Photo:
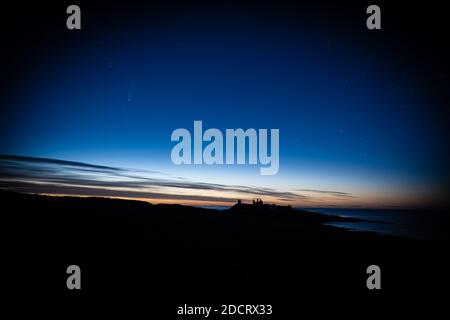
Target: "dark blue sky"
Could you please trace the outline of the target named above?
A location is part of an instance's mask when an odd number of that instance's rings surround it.
[[[344,191],[355,195],[356,204],[371,205],[382,198],[393,205],[405,203],[415,197],[434,192],[436,175],[435,163],[440,136],[433,129],[433,117],[427,110],[427,102],[417,84],[388,53],[381,53],[348,37],[306,22],[293,28],[289,23],[278,20],[249,19],[238,13],[192,13],[169,21],[136,21],[125,28],[102,32],[85,39],[78,39],[70,46],[60,50],[44,63],[35,67],[23,86],[25,90],[10,97],[11,110],[6,131],[15,137],[1,142],[1,153],[61,159],[161,171],[201,181],[266,186],[286,190],[308,189]],[[237,167],[174,166],[170,159],[170,134],[174,129],[182,127],[192,130],[193,120],[202,120],[205,128],[280,128],[280,170],[278,176],[261,178],[255,166]]]

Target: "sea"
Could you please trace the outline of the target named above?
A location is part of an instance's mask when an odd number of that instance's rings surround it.
[[[297,208],[326,215],[361,219],[367,221],[355,222],[331,222],[326,224],[336,227],[346,229],[353,232],[370,232],[401,237],[431,240],[448,240],[450,232],[449,227],[450,213],[434,210],[415,210],[393,209],[357,209],[353,208],[349,209],[341,208]],[[206,208],[221,210],[227,209],[229,207],[211,206]]]
[[[337,227],[346,229],[357,232],[371,232],[395,236],[420,239],[435,240],[446,240],[448,237],[448,220],[449,215],[442,211],[432,210],[376,209],[358,209],[320,208],[309,208],[305,210],[323,214],[342,217],[356,218],[366,220],[359,222],[332,222],[327,224]]]

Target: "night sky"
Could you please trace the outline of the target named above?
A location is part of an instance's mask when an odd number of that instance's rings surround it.
[[[419,8],[379,4],[382,10],[382,30],[370,31],[365,28],[365,9],[370,3],[325,4],[319,5],[286,3],[277,5],[261,1],[247,4],[206,3],[154,5],[116,3],[106,6],[78,1],[82,11],[82,31],[65,30],[65,4],[47,10],[41,7],[19,14],[26,21],[4,20],[7,25],[2,63],[2,105],[0,153],[21,157],[0,156],[1,187],[22,191],[56,194],[94,195],[136,198],[150,201],[202,205],[229,205],[239,198],[247,201],[260,196],[269,202],[311,207],[331,206],[344,207],[411,207],[436,203],[446,190],[448,155],[447,147],[448,67],[441,19],[436,18],[439,7]],[[169,155],[175,143],[170,141],[171,132],[179,127],[193,131],[193,120],[202,120],[204,128],[256,128],[280,128],[280,170],[276,176],[260,176],[258,165],[174,166]],[[411,17],[421,18],[421,25],[411,24]],[[12,18],[19,8],[10,8]]]

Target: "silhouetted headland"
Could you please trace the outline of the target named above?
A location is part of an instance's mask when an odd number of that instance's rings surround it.
[[[23,277],[33,265],[33,287],[50,293],[61,292],[68,294],[65,288],[65,268],[73,263],[81,266],[84,275],[83,294],[93,297],[106,294],[151,295],[157,301],[197,301],[213,300],[221,303],[240,298],[258,298],[274,303],[280,301],[286,310],[301,296],[304,302],[320,300],[325,295],[360,298],[368,292],[365,285],[367,265],[379,264],[383,271],[383,294],[391,297],[401,292],[417,293],[441,278],[435,271],[435,266],[449,266],[442,253],[444,245],[427,241],[393,237],[361,232],[353,232],[325,225],[326,222],[347,219],[258,202],[251,204],[238,203],[227,210],[216,210],[178,205],[152,204],[140,201],[98,198],[44,196],[0,191],[3,225],[8,232],[13,254],[11,275],[17,283],[18,288],[28,288],[28,277]]]
[[[272,204],[265,204],[261,199],[257,199],[251,204],[242,203],[240,199],[236,204],[232,206],[227,210],[223,211],[223,212],[241,216],[265,217],[269,217],[280,220],[285,219],[295,219],[295,223],[310,224],[321,224],[329,222],[357,222],[368,221],[370,220],[365,220],[353,218],[346,218],[337,216],[325,215],[305,210],[295,209],[289,205],[285,206]]]

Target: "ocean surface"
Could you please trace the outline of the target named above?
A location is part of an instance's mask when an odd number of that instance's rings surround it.
[[[356,232],[372,232],[396,236],[420,239],[437,240],[444,240],[449,238],[449,218],[450,214],[446,214],[443,212],[420,210],[375,209],[348,209],[326,208],[301,208],[301,209],[328,215],[347,217],[370,220],[366,222],[335,222],[327,224],[337,227],[344,228]],[[221,210],[227,209],[229,207],[211,206],[206,208]]]
[[[348,229],[352,231],[365,231],[396,236],[421,239],[438,240],[442,240],[449,236],[446,231],[448,224],[448,217],[445,213],[432,210],[428,211],[424,210],[407,210],[385,209],[346,209],[324,208],[308,208],[307,210],[324,214],[344,217],[348,217],[369,220],[371,222],[342,222],[328,223],[333,226]]]

